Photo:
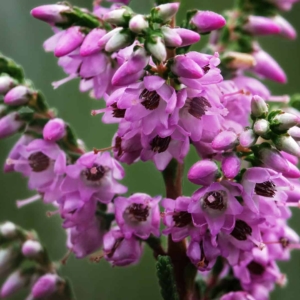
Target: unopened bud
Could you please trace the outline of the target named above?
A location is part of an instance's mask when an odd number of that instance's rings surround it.
[[[19,249],[12,247],[7,247],[4,249],[0,249],[0,276],[4,276],[8,274],[7,273],[11,272],[15,266],[16,260],[20,254],[20,253]]]
[[[0,225],[0,232],[3,237],[6,238],[10,239],[15,237],[17,234],[17,228],[15,224],[11,222],[8,221]]]
[[[255,133],[260,136],[268,139],[268,134],[270,130],[270,123],[264,119],[260,119],[256,121],[255,122],[253,128]]]
[[[197,32],[202,33],[207,33],[221,28],[226,25],[226,21],[223,16],[220,15],[211,11],[197,11],[190,21],[191,25],[193,25],[197,31]]]
[[[163,23],[171,19],[177,12],[180,4],[176,2],[172,3],[163,4],[153,8],[151,12],[151,15],[153,19],[157,22],[161,22]]]
[[[249,16],[248,21],[243,27],[243,29],[254,35],[266,35],[279,34],[280,32],[280,27],[275,21],[270,18],[258,16]]]
[[[57,141],[63,138],[66,134],[66,126],[65,122],[61,119],[60,118],[57,118],[50,120],[45,126],[43,130],[43,136],[45,140],[52,141]]]
[[[24,124],[24,122],[19,120],[18,115],[18,113],[14,112],[11,113],[5,116],[0,119],[0,139],[7,137],[14,134],[15,133],[20,129],[21,129]]]
[[[177,55],[174,59],[174,61],[171,67],[171,71],[176,75],[179,77],[181,77],[193,79],[197,79],[201,78],[204,74],[204,72],[202,68],[193,60],[184,55]]]
[[[139,34],[149,27],[149,23],[148,22],[145,18],[145,16],[139,14],[132,17],[129,23],[129,26],[130,30],[138,34]]]
[[[292,127],[300,124],[300,118],[297,116],[293,114],[283,112],[276,115],[271,121],[271,126],[272,130],[279,132],[283,132],[290,129]]]
[[[1,76],[0,77],[0,94],[4,95],[5,94],[14,87],[15,87],[17,83],[16,82],[14,79],[9,76],[5,75]]]
[[[254,132],[252,129],[247,129],[241,133],[239,138],[240,144],[243,147],[247,148],[253,146],[256,142],[258,137]]]
[[[254,57],[250,54],[243,53],[231,51],[224,54],[223,59],[227,67],[231,69],[241,69],[243,70],[252,68],[255,64],[256,63]]]
[[[296,126],[291,127],[288,131],[288,134],[293,137],[296,141],[300,141],[300,128]]]
[[[297,166],[288,161],[287,160],[288,167],[284,172],[283,170],[282,175],[288,178],[300,178],[300,171]]]
[[[224,154],[224,156],[222,160],[222,164],[221,168],[224,175],[228,178],[232,178],[236,177],[240,170],[241,164],[241,162],[237,155],[233,153],[229,154]]]
[[[212,148],[219,151],[232,149],[233,148],[237,145],[238,141],[238,138],[236,134],[232,131],[223,131],[216,136],[212,142]]]
[[[274,17],[273,20],[279,26],[281,30],[280,31],[280,35],[289,39],[294,39],[297,37],[297,33],[294,27],[285,19],[279,15],[278,15]]]
[[[192,183],[200,185],[208,185],[215,181],[215,180],[218,176],[219,172],[218,167],[214,161],[208,160],[205,159],[198,162],[193,165],[190,169],[188,173],[188,178]]]
[[[74,26],[69,28],[68,28],[59,39],[55,48],[54,53],[56,57],[61,57],[67,55],[73,51],[81,45],[84,40],[85,36],[82,32],[80,27],[78,26]]]
[[[52,25],[58,24],[62,24],[68,22],[68,18],[62,13],[70,12],[71,8],[70,7],[65,5],[54,4],[52,5],[43,5],[35,8],[30,12],[33,17],[48,23]]]
[[[291,136],[287,135],[280,135],[275,138],[274,139],[273,141],[277,149],[280,150],[284,151],[295,156],[300,157],[300,147],[297,143]]]
[[[29,87],[19,85],[21,86],[17,86],[9,91],[5,96],[4,99],[4,103],[10,106],[17,106],[26,104],[31,98],[33,94],[33,91],[28,88]]]
[[[264,118],[267,116],[268,112],[268,106],[266,103],[260,96],[256,95],[252,97],[251,104],[251,113],[253,117],[258,118]]]
[[[103,18],[106,22],[119,26],[125,25],[129,20],[132,13],[131,9],[128,7],[124,7],[124,6],[117,9],[112,10],[106,13]]]
[[[191,30],[183,28],[174,28],[179,35],[182,41],[181,46],[182,47],[188,46],[193,44],[199,41],[200,39],[200,35],[197,33]]]
[[[100,28],[95,28],[87,35],[82,44],[80,48],[80,55],[83,56],[88,56],[97,52],[102,48],[98,45],[98,41],[106,34],[106,31]]]
[[[62,280],[58,275],[54,274],[46,274],[39,278],[32,288],[32,294],[35,298],[39,299],[43,299],[49,297],[56,292],[57,292],[59,286],[58,285]]]
[[[27,240],[23,245],[22,248],[22,252],[25,257],[30,258],[35,258],[41,253],[43,249],[40,243],[36,241],[31,240]]]
[[[170,28],[166,26],[163,26],[161,29],[162,32],[164,37],[165,45],[168,47],[177,47],[181,46],[182,42],[182,40],[180,36],[176,31],[174,28]]]
[[[22,274],[23,273],[19,270],[18,270],[14,272],[6,279],[1,289],[1,296],[2,298],[6,298],[10,297],[23,288],[29,283],[31,275],[26,273]]]
[[[155,37],[152,37],[152,40],[147,42],[145,45],[146,49],[152,54],[154,58],[161,62],[165,61],[167,57],[167,54],[165,46],[163,42],[162,41],[161,37],[157,37],[159,36]]]
[[[131,34],[129,30],[124,30],[118,32],[113,35],[108,41],[105,46],[105,50],[108,52],[114,52],[123,48],[124,48],[132,43],[132,32]]]

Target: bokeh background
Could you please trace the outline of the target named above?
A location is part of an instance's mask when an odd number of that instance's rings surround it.
[[[14,59],[24,67],[27,77],[32,79],[36,86],[43,91],[51,105],[59,109],[59,116],[71,123],[81,138],[85,141],[88,147],[108,147],[116,127],[111,125],[102,126],[100,116],[92,117],[90,113],[91,109],[99,108],[101,104],[78,91],[78,81],[73,81],[64,85],[57,90],[53,90],[51,83],[64,77],[64,73],[56,64],[57,59],[51,54],[43,52],[42,42],[52,34],[49,26],[32,18],[29,13],[33,7],[51,2],[51,0],[0,0],[0,51]],[[92,264],[87,260],[76,260],[73,256],[61,270],[63,274],[72,280],[75,292],[78,300],[117,300],[122,299],[141,300],[155,300],[161,299],[155,273],[155,264],[150,250],[146,247],[144,255],[140,264],[136,266],[125,268],[113,268],[107,263],[103,261],[98,264]],[[42,241],[49,251],[53,260],[58,260],[63,257],[66,251],[65,243],[66,237],[64,232],[61,228],[61,219],[57,216],[47,217],[45,213],[53,208],[40,202],[27,206],[21,209],[16,208],[15,201],[34,195],[26,187],[26,180],[17,174],[4,174],[0,171],[0,221],[10,220],[28,229],[34,228],[40,236]],[[289,80],[288,84],[283,86],[267,82],[275,95],[300,92],[300,39],[294,42],[278,38],[268,37],[261,40],[263,47],[273,55],[287,72]],[[164,193],[164,188],[160,174],[156,171],[152,164],[140,162],[130,168],[126,167],[126,177],[124,184],[129,185],[129,192],[145,192],[153,195]],[[271,298],[275,300],[283,299],[288,300],[300,299],[300,253],[294,251],[290,262],[280,264],[282,271],[288,275],[288,286],[283,289],[277,288]],[[220,12],[232,6],[233,0],[182,0],[181,12],[194,7]],[[3,165],[6,157],[17,137],[0,141],[0,164]],[[300,31],[300,4],[294,7],[293,11],[286,14],[287,19]],[[139,12],[147,12],[153,3],[149,0],[132,0],[132,7]],[[300,232],[300,212],[296,210],[290,224]],[[93,0],[73,0],[72,3],[79,6],[91,8]],[[192,150],[187,159],[186,170],[197,160],[196,153]],[[184,186],[184,192],[189,196],[196,187],[186,182]],[[17,300],[24,299],[26,294],[22,293],[12,299]],[[199,50],[207,39],[203,38]]]

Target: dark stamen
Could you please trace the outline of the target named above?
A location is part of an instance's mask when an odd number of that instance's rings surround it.
[[[118,247],[119,247],[121,243],[124,239],[125,238],[118,238],[115,242],[115,243],[111,250],[107,253],[106,254],[108,258],[111,258],[114,254],[114,253]]]
[[[115,144],[114,148],[117,149],[118,153],[117,152],[117,156],[121,156],[124,151],[123,151],[122,147],[121,143],[122,145],[122,138],[118,136],[115,138]]]
[[[41,152],[36,152],[32,154],[31,154],[28,159],[29,160],[29,164],[31,168],[34,172],[40,172],[44,171],[49,167],[50,163],[50,158],[43,153]]]
[[[142,204],[138,204],[134,203],[135,204],[131,204],[126,210],[126,211],[134,221],[143,222],[147,221],[147,219],[149,216],[149,207]]]
[[[208,65],[205,66],[201,69],[203,69],[205,74],[210,70],[210,66]]]
[[[99,165],[100,166],[94,165],[93,167],[85,170],[84,173],[85,176],[87,180],[95,182],[95,181],[99,181],[104,175],[106,170],[105,169],[103,166]]]
[[[202,97],[196,97],[191,99],[189,103],[189,107],[188,112],[196,118],[199,119],[204,115],[209,107],[211,107],[211,105],[206,98]]]
[[[198,268],[206,269],[209,263],[209,262],[206,257],[205,254],[203,245],[203,241],[201,241],[200,244],[200,249],[201,253],[200,260],[197,265]]]
[[[279,239],[280,244],[282,245],[283,249],[287,248],[289,246],[290,242],[287,238],[283,237]]]
[[[157,93],[156,91],[149,91],[146,89],[144,89],[140,95],[140,99],[143,100],[141,103],[145,108],[149,110],[153,110],[157,108],[159,105],[160,97]]]
[[[203,207],[204,209],[208,207],[212,209],[221,211],[225,209],[226,207],[227,206],[225,201],[224,200],[225,192],[223,191],[213,191],[215,192],[210,192],[205,195],[204,200]]]
[[[255,192],[258,196],[259,195],[266,197],[270,197],[271,198],[275,196],[276,191],[276,187],[272,181],[268,181],[261,183],[257,183],[255,186]]]
[[[242,241],[247,240],[247,235],[251,235],[252,233],[252,228],[245,222],[241,220],[236,220],[235,226],[232,232],[231,231],[231,235],[237,239],[238,240]]]
[[[118,118],[124,118],[126,110],[127,109],[120,109],[118,108],[116,103],[112,104],[111,106],[113,109],[112,113],[113,117]]]
[[[151,142],[150,144],[153,151],[156,152],[161,153],[167,150],[168,147],[170,143],[171,139],[171,137],[170,136],[163,138],[162,138],[157,135]]]
[[[264,266],[263,266],[260,264],[254,261],[253,261],[247,265],[248,270],[253,274],[256,275],[261,275],[263,274],[265,270]]]
[[[192,223],[192,219],[191,214],[185,211],[180,211],[182,212],[175,212],[173,216],[173,219],[175,223],[175,227],[183,227],[188,225]]]

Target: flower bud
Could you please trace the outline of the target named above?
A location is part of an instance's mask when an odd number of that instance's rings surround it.
[[[58,291],[58,284],[63,281],[62,280],[58,275],[54,274],[46,274],[39,278],[35,284],[33,285],[32,290],[31,292],[34,297],[34,298],[43,299],[49,297],[53,294]]]
[[[273,141],[277,149],[280,150],[284,151],[295,156],[300,157],[300,147],[297,143],[291,136],[287,135],[281,135],[279,136],[275,137]]]
[[[284,131],[288,130],[292,127],[296,125],[299,125],[300,122],[300,118],[297,116],[293,114],[283,112],[276,115],[271,121],[271,126],[272,130],[277,131]]]
[[[210,160],[206,159],[198,162],[193,165],[190,169],[188,173],[188,178],[192,183],[200,185],[210,185],[218,176],[219,172],[218,167],[215,162],[214,162]]]
[[[288,134],[293,137],[293,139],[297,140],[295,141],[300,141],[300,128],[296,126],[291,127],[288,131]]]
[[[165,46],[163,42],[162,41],[161,37],[154,37],[152,41],[148,41],[145,45],[146,48],[151,54],[156,59],[160,62],[162,62],[166,60],[167,56],[167,54]]]
[[[95,28],[87,35],[82,44],[80,50],[80,55],[83,56],[88,56],[95,53],[99,51],[101,47],[98,45],[98,41],[106,34],[106,31],[102,29],[98,28]]]
[[[188,46],[198,42],[200,39],[200,35],[197,33],[191,30],[183,28],[174,28],[174,29],[180,37],[182,41],[181,46],[182,47]]]
[[[269,54],[262,50],[254,51],[253,55],[256,61],[256,65],[253,69],[255,73],[268,79],[281,83],[286,83],[286,77],[285,73],[281,67],[279,65]]]
[[[57,141],[63,138],[66,134],[66,126],[65,122],[62,119],[56,118],[49,121],[48,122],[45,126],[43,130],[43,136],[45,140],[52,141]]]
[[[287,160],[288,165],[288,169],[286,169],[286,170],[282,172],[282,175],[288,178],[300,178],[300,171],[297,166],[296,166],[288,161]]]
[[[124,48],[130,44],[131,44],[132,40],[132,37],[129,31],[125,30],[123,30],[114,34],[108,41],[105,46],[105,50],[108,52],[114,52],[123,48]]]
[[[264,118],[267,116],[268,112],[268,106],[266,103],[260,96],[256,95],[252,97],[251,104],[251,113],[253,117],[260,118]]]
[[[229,153],[231,154],[224,154],[224,156],[222,160],[222,164],[221,168],[223,173],[225,176],[226,177],[231,179],[237,176],[240,170],[241,164],[241,162],[237,155],[233,153]]]
[[[33,94],[33,91],[28,88],[29,87],[19,85],[21,86],[17,86],[9,91],[5,96],[4,99],[4,103],[10,106],[17,106],[26,104],[31,98]]]
[[[257,157],[265,166],[274,170],[282,173],[288,170],[289,168],[288,163],[287,161],[277,149],[273,148],[270,144],[266,143],[261,144],[257,146],[259,147],[253,149],[254,152]]]
[[[81,45],[84,40],[85,36],[81,31],[81,28],[78,26],[75,26],[68,28],[59,39],[55,48],[54,53],[56,57],[61,57],[67,55],[73,51],[78,47]]]
[[[15,224],[11,222],[8,221],[0,225],[0,234],[5,238],[11,239],[15,237],[16,237],[17,233],[17,228]]]
[[[182,40],[181,38],[174,28],[170,28],[166,26],[163,26],[161,29],[162,32],[164,37],[165,45],[168,47],[177,47],[181,46],[182,42]]]
[[[239,137],[240,145],[243,147],[247,148],[253,146],[256,142],[258,137],[254,132],[252,129],[247,129],[241,133]]]
[[[142,33],[143,31],[149,27],[149,23],[148,22],[145,18],[145,16],[139,14],[132,17],[129,23],[129,29],[133,32],[134,32],[138,34]]]
[[[215,150],[221,151],[224,150],[228,150],[234,148],[238,142],[238,138],[236,134],[232,131],[223,131],[216,136],[212,142],[212,148]]]
[[[14,79],[9,76],[5,75],[1,76],[0,77],[0,94],[4,95],[5,94],[14,87],[15,87],[17,83],[16,82]]]
[[[107,22],[118,26],[125,25],[129,19],[130,18],[131,10],[130,11],[129,7],[121,7],[116,9],[115,9],[108,12],[104,15],[103,19]]]
[[[163,22],[163,23],[171,19],[177,12],[179,8],[180,3],[174,2],[175,3],[171,3],[163,4],[153,8],[151,12],[152,17],[158,22]]]
[[[270,127],[270,123],[264,119],[260,119],[256,121],[255,122],[253,128],[255,133],[260,136],[267,138],[267,134],[269,133]]]
[[[270,18],[258,16],[249,16],[248,21],[243,27],[243,29],[250,33],[254,35],[266,35],[279,34],[280,32],[280,26]]]
[[[41,253],[43,249],[40,243],[36,241],[31,240],[27,240],[22,246],[22,253],[25,257],[30,258],[35,258]]]
[[[171,67],[171,71],[176,75],[179,77],[189,78],[192,79],[197,79],[201,78],[204,74],[204,72],[202,68],[193,60],[189,58],[184,55],[177,55],[174,59],[174,61]]]
[[[279,24],[280,30],[280,35],[286,38],[290,39],[294,39],[297,37],[297,33],[294,27],[285,19],[279,15],[278,15],[274,17],[273,20],[278,26]]]
[[[46,22],[52,25],[59,24],[63,24],[68,22],[68,19],[63,13],[72,11],[70,7],[65,5],[54,4],[52,5],[45,5],[39,6],[35,8],[31,11],[31,15],[35,18]]]
[[[228,68],[233,69],[241,69],[243,70],[248,69],[256,65],[254,64],[256,63],[254,57],[250,54],[243,53],[231,51],[226,53],[223,56],[223,60]]]
[[[112,83],[113,85],[118,86],[127,85],[135,82],[142,77],[145,72],[144,68],[146,67],[149,61],[149,57],[146,52],[144,48],[140,47],[133,53],[133,54],[131,58],[126,62],[117,70],[112,79]]]
[[[1,297],[3,298],[7,298],[12,296],[21,289],[23,288],[29,283],[31,275],[29,274],[23,274],[20,270],[16,270],[18,271],[13,272],[6,280],[2,286],[1,291]]]
[[[220,15],[216,13],[209,11],[197,11],[195,15],[192,18],[190,22],[193,26],[195,26],[197,31],[200,33],[207,33],[221,28],[226,25],[226,21],[223,16]]]
[[[104,35],[102,36],[98,42],[98,47],[99,45],[100,49],[104,49],[105,47],[105,46],[110,39],[116,34],[122,31],[123,29],[122,27],[118,27],[108,32]]]
[[[5,116],[0,119],[0,139],[7,137],[17,132],[24,124],[24,122],[19,120],[18,119],[18,114],[15,112],[13,112]]]

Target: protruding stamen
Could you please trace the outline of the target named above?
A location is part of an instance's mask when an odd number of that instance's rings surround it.
[[[60,260],[62,261],[60,261],[62,265],[66,265],[67,262],[69,258],[72,253],[73,249],[69,249],[62,259]]]
[[[290,99],[290,96],[286,95],[281,95],[283,96],[270,96],[268,100],[269,101],[274,102],[289,103]]]
[[[91,262],[95,263],[99,263],[101,259],[103,259],[105,255],[102,251],[98,254],[95,254],[90,256],[89,259]]]
[[[114,149],[114,146],[109,146],[111,147],[108,147],[100,149],[93,148],[94,154],[97,154],[101,152],[109,151]]]
[[[47,211],[46,214],[47,217],[51,217],[57,214],[59,214],[59,210],[55,210],[57,211]]]
[[[35,195],[29,198],[22,200],[17,200],[16,203],[17,207],[20,208],[26,205],[34,202],[40,199],[41,199],[41,195],[37,194],[38,195]]]
[[[9,165],[15,165],[20,164],[18,165],[23,164],[28,164],[28,161],[24,160],[16,160],[9,158],[6,160],[6,164]]]
[[[290,202],[292,203],[286,202],[288,203],[277,202],[277,206],[292,207],[300,208],[300,200],[297,202]]]

